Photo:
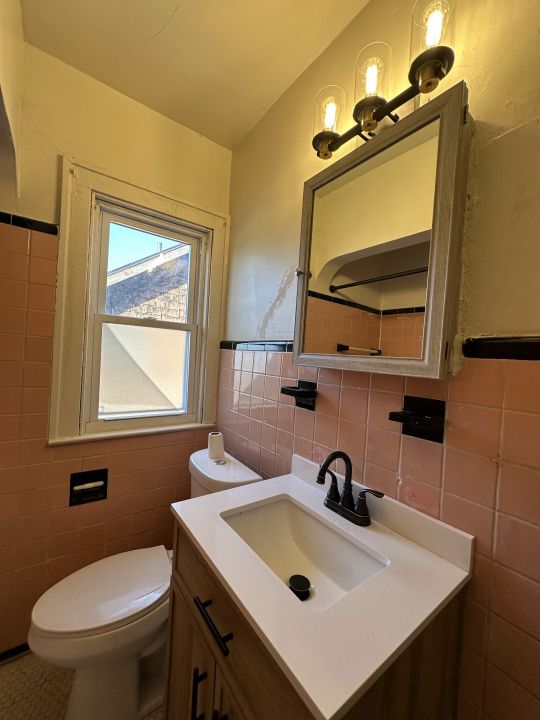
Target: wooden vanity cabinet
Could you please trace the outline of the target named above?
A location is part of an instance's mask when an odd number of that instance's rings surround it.
[[[187,602],[174,580],[171,590],[171,638],[167,714],[167,720],[185,719],[194,720],[247,720],[241,711],[219,670],[215,658],[203,637]]]
[[[215,678],[214,696],[216,708],[212,716],[212,720],[248,720],[242,711],[235,697],[223,679],[222,673],[218,671]]]
[[[313,716],[290,682],[246,620],[226,590],[181,527],[177,525],[175,533],[175,548],[171,598],[169,664],[166,720],[313,720]],[[459,595],[445,607],[345,715],[342,720],[450,720],[455,716],[461,599]],[[328,672],[339,674],[339,668],[328,668]]]
[[[225,589],[215,576],[182,529],[177,527],[175,535],[175,549],[171,598],[168,690],[166,720],[314,720],[312,716],[288,680],[235,605]],[[195,670],[208,673],[204,680],[196,682]]]
[[[170,653],[170,671],[168,689],[168,718],[189,718],[202,716],[211,718],[214,707],[215,661],[191,615],[189,607],[177,585],[173,580],[170,601],[170,622],[172,631]]]

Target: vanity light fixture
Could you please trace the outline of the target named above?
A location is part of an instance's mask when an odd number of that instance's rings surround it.
[[[377,121],[374,117],[374,113],[386,104],[386,99],[389,94],[388,90],[391,65],[391,49],[388,44],[381,42],[375,42],[364,47],[357,57],[355,80],[355,94],[356,104],[353,111],[353,118],[359,124],[362,131],[368,133],[374,131],[377,126]]]
[[[324,159],[329,159],[332,155],[332,151],[329,150],[330,143],[341,137],[337,131],[339,119],[345,105],[345,92],[340,86],[330,85],[321,89],[316,98],[314,118],[314,135],[313,144],[317,143],[316,147],[318,156]]]
[[[428,94],[434,91],[440,82],[448,73],[452,67],[454,60],[454,53],[449,44],[453,44],[454,16],[453,0],[432,0],[426,4],[426,0],[416,0],[413,10],[411,29],[411,65],[409,75],[409,82],[417,84],[421,93]]]
[[[413,10],[411,33],[411,62],[408,78],[410,86],[392,99],[386,100],[390,70],[391,49],[386,43],[378,42],[367,45],[358,55],[356,66],[356,104],[353,111],[354,126],[340,135],[337,131],[337,122],[331,123],[332,118],[336,120],[343,105],[344,93],[340,105],[330,90],[337,86],[328,86],[319,92],[316,102],[314,135],[312,144],[319,158],[330,159],[333,153],[355,136],[367,141],[381,121],[387,117],[396,123],[399,118],[394,111],[419,95],[433,92],[450,71],[454,62],[454,52],[450,46],[453,40],[454,0],[416,0]]]

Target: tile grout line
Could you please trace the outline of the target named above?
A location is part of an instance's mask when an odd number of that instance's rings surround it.
[[[503,616],[493,610],[489,610],[476,601],[475,602],[485,609],[488,614],[491,614],[525,635],[530,639],[536,642],[536,644],[540,645],[540,639],[518,625],[516,623],[509,620]]]
[[[369,378],[367,392],[366,417],[365,420],[365,434],[363,460],[362,481],[363,486],[367,486],[366,479],[367,473],[368,457],[369,435],[369,418],[371,406],[371,395],[372,389],[373,373],[369,373]],[[395,491],[397,496],[397,488],[396,486]]]
[[[488,665],[489,665],[496,669],[499,673],[509,680],[514,683],[522,690],[533,698],[540,701],[540,695],[536,694],[526,687],[518,680],[514,677],[508,674],[505,670],[501,668],[491,661],[486,658],[486,670]],[[485,698],[484,700],[484,706],[485,704]]]
[[[504,360],[504,370],[502,379],[503,385],[503,391],[501,400],[499,433],[498,438],[497,469],[495,492],[494,516],[493,521],[491,541],[490,575],[495,557],[497,543],[496,542],[498,526],[498,515],[497,510],[500,484],[501,464],[501,459],[503,436],[503,424],[506,388],[507,370],[507,362]],[[486,707],[487,677],[489,652],[491,636],[491,623],[492,609],[491,591],[488,598],[487,613],[487,624],[485,642],[485,654],[483,657],[483,669],[482,690],[481,694],[482,700],[482,707]]]

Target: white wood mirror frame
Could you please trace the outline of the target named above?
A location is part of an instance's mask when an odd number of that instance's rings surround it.
[[[470,125],[467,109],[467,88],[465,82],[460,82],[381,133],[305,182],[304,187],[296,315],[294,347],[294,364],[358,371],[435,378],[444,378],[448,368],[454,338],[460,275],[460,251],[467,181]],[[306,353],[303,349],[307,306],[314,198],[317,190],[431,123],[439,120],[439,133],[429,268],[427,275],[426,303],[422,357],[396,357]]]

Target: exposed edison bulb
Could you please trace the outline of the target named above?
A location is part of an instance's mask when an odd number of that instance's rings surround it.
[[[377,95],[378,77],[378,68],[376,63],[373,63],[368,66],[366,70],[365,83],[365,87],[366,95]]]
[[[411,63],[409,78],[412,85],[416,85],[421,94],[427,95],[435,91],[441,81],[451,70],[454,60],[453,42],[455,9],[455,0],[421,0],[416,0],[413,8],[411,28],[411,47],[410,51]]]
[[[426,26],[425,43],[427,47],[432,47],[437,46],[440,42],[442,37],[443,21],[444,17],[443,12],[439,9],[434,9],[428,16],[426,22]]]
[[[338,110],[338,106],[334,97],[327,97],[323,102],[321,107],[323,124],[324,130],[334,132],[336,131]]]
[[[381,94],[380,87],[382,78],[382,74],[384,69],[384,65],[381,59],[376,57],[371,57],[363,64],[363,72],[364,96],[376,96]]]
[[[441,44],[445,29],[449,7],[445,0],[437,0],[429,5],[424,12],[422,22],[424,30],[423,44],[427,48],[435,47]]]
[[[332,150],[330,146],[333,141],[339,134],[337,130],[340,119],[340,114],[345,105],[345,93],[342,87],[335,85],[327,85],[320,90],[316,96],[314,112],[313,133],[313,139],[312,144],[319,158],[328,159],[332,156]]]
[[[380,106],[379,100],[388,97],[392,55],[391,47],[386,43],[378,41],[366,45],[358,54],[356,61],[355,84],[355,108],[363,102],[362,109]],[[359,123],[359,117],[354,116],[355,110],[352,117]],[[375,105],[371,100],[366,101],[375,97]]]

